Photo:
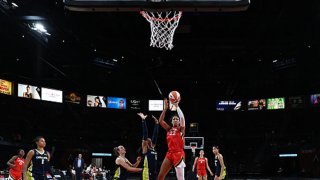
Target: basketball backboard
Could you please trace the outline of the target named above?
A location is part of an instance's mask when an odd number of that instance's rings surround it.
[[[64,0],[65,8],[71,11],[93,11],[97,12],[122,11],[141,11],[145,10],[163,11],[172,11],[174,10],[188,12],[202,12],[200,11],[209,12],[228,12],[245,11],[248,7],[250,3],[250,0]]]
[[[196,146],[196,149],[203,149],[204,147],[204,137],[184,137],[184,149],[191,149],[191,146]]]

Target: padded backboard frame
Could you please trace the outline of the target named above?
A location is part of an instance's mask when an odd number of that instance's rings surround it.
[[[184,137],[184,149],[191,149],[191,145],[196,145],[196,149],[203,149],[204,147],[204,137]]]
[[[250,4],[250,0],[162,0],[159,2],[152,2],[152,0],[64,0],[65,8],[71,11],[79,11],[102,12],[123,11],[127,11],[138,12],[143,10],[150,11],[171,11],[175,10],[187,12],[231,12],[244,11],[248,8]],[[155,0],[153,1],[159,1]]]

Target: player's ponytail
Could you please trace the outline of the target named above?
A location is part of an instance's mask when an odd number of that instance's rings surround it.
[[[118,153],[119,150],[118,145],[116,148],[115,146],[113,150],[116,156],[119,156],[119,151]]]

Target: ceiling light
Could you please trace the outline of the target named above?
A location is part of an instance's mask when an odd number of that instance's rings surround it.
[[[37,30],[41,32],[47,32],[45,28],[42,24],[38,23],[37,22],[34,26],[36,29]]]
[[[28,27],[32,28],[31,29],[36,31],[40,33],[41,34],[52,35],[48,33],[44,26],[40,23],[32,23],[32,25]]]
[[[12,6],[16,8],[17,7],[19,6],[13,2],[12,3],[11,2]]]

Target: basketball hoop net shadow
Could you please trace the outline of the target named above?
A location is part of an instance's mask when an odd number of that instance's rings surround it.
[[[180,19],[182,15],[182,11],[174,11],[158,12],[140,11],[140,14],[150,23],[151,31],[150,46],[160,48],[165,48],[166,50],[170,50],[174,47],[173,44],[173,38],[175,31],[178,26]]]

